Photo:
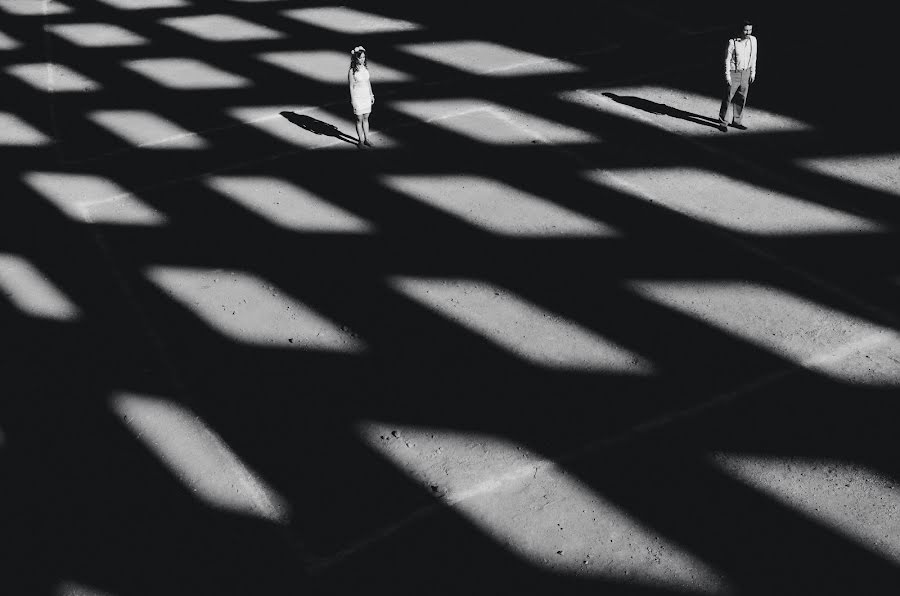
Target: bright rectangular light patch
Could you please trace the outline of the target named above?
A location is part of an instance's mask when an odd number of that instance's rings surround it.
[[[19,42],[8,36],[1,31],[0,32],[0,50],[9,50],[14,49],[20,46]]]
[[[38,130],[31,126],[14,114],[6,112],[0,112],[0,146],[36,146],[48,144],[51,139]]]
[[[128,61],[124,63],[126,67],[165,87],[181,90],[197,90],[226,89],[246,87],[250,85],[250,81],[244,78],[214,67],[201,61],[188,58],[150,58]]]
[[[900,491],[896,486],[896,480],[854,463],[834,460],[816,460],[794,457],[772,457],[734,453],[715,453],[711,458],[714,464],[729,475],[771,497],[787,508],[800,512],[865,549],[874,552],[895,564],[900,564]]]
[[[581,68],[569,62],[535,54],[482,40],[461,40],[457,41],[433,42],[403,45],[399,48],[416,56],[473,74],[496,76],[516,76],[539,75],[579,72]]]
[[[363,441],[437,499],[435,509],[450,508],[466,518],[494,541],[537,568],[547,572],[610,580],[619,585],[652,587],[658,593],[715,594],[731,593],[721,573],[600,495],[553,461],[541,458],[524,446],[500,437],[477,433],[427,427],[412,427],[394,423],[369,421],[359,424],[358,431]]]
[[[213,507],[284,523],[289,520],[290,512],[287,502],[245,465],[226,443],[191,410],[171,400],[132,394],[118,394],[111,401],[111,408],[143,444],[161,460],[192,494]]]
[[[768,235],[877,232],[883,230],[880,224],[846,212],[792,196],[715,172],[691,167],[665,168],[618,169],[613,172],[597,170],[588,173],[587,177],[592,181],[653,202],[702,221],[742,233]]]
[[[226,110],[235,118],[246,124],[293,145],[308,149],[349,150],[357,150],[355,125],[346,117],[339,117],[323,109],[307,106],[292,107],[288,106],[255,106],[251,107],[236,107]],[[319,122],[320,127],[334,127],[329,134],[321,134],[305,129],[290,121],[280,114],[281,111],[291,112],[296,116],[308,117]],[[371,131],[372,140],[381,148],[394,147],[396,142],[385,134],[377,131]],[[348,100],[347,113],[352,114]],[[333,135],[340,133],[341,139]]]
[[[259,177],[229,177],[221,176],[209,178],[206,184],[273,224],[288,229],[303,232],[336,233],[365,233],[371,231],[371,224],[299,187],[277,178]]]
[[[648,85],[635,86],[611,87],[563,92],[558,95],[562,99],[595,110],[612,114],[619,117],[654,125],[669,131],[692,137],[721,137],[722,133],[716,127],[721,98],[686,91],[682,89]],[[739,135],[762,133],[811,132],[813,127],[802,121],[753,106],[748,112],[744,121],[750,128],[746,131],[732,131]]]
[[[49,172],[31,172],[24,175],[24,181],[70,218],[80,222],[91,223],[137,225],[159,225],[165,222],[165,217],[160,213],[139,200],[131,193],[118,186],[108,179],[87,175]]]
[[[70,23],[66,24],[47,25],[46,29],[74,44],[84,47],[119,47],[143,45],[147,43],[146,39],[128,30],[113,24],[103,23]]]
[[[76,319],[80,314],[79,309],[36,268],[28,261],[16,255],[0,252],[0,293],[23,312],[31,316],[58,321],[68,321]]]
[[[331,84],[348,86],[349,53],[324,50],[319,51],[292,51],[264,53],[259,55],[261,60],[316,81]],[[376,63],[370,63],[368,67],[373,86],[377,96],[377,87],[379,83],[392,83],[409,81],[413,78],[404,73]],[[349,102],[349,90],[347,96]]]
[[[182,32],[207,41],[221,42],[252,41],[278,39],[284,37],[284,33],[229,15],[220,14],[218,15],[208,15],[177,17],[162,19],[162,23]]]
[[[133,110],[104,110],[88,113],[88,118],[134,146],[158,149],[205,149],[209,144],[196,133],[190,132],[152,112]]]
[[[817,371],[846,382],[887,386],[900,386],[900,366],[890,364],[891,359],[900,357],[900,335],[890,329],[773,287],[746,282],[684,282],[640,281],[630,283],[633,290],[645,298],[691,316],[741,340],[777,355],[799,366]]]
[[[558,369],[644,375],[652,372],[651,364],[638,355],[555,313],[547,311],[513,294],[507,290],[484,281],[457,279],[394,278],[390,284],[400,292],[479,335],[494,344],[536,365]]]
[[[288,296],[269,282],[247,273],[165,266],[148,268],[147,276],[170,296],[191,310],[208,325],[229,339],[240,343],[271,348],[312,350],[330,352],[360,352],[365,346],[361,341],[300,302]]]
[[[393,101],[392,107],[422,121],[470,138],[485,144],[521,145],[530,144],[536,140],[550,144],[585,143],[598,142],[597,138],[588,132],[541,118],[532,114],[482,100],[462,99],[452,100]]]
[[[64,14],[72,11],[69,7],[57,0],[0,0],[0,10],[4,11],[10,14],[24,16],[47,15]]]
[[[411,22],[363,12],[345,7],[317,7],[287,10],[283,12],[284,16],[318,27],[341,33],[357,35],[388,33],[417,30],[420,26]]]
[[[7,72],[38,90],[50,92],[88,92],[97,90],[101,88],[99,83],[63,65],[51,63],[16,64],[7,68]]]
[[[184,0],[99,0],[106,4],[115,8],[123,10],[136,10],[149,9],[172,8],[188,6],[190,4]]]
[[[544,199],[489,178],[459,175],[444,176],[389,176],[382,179],[387,186],[453,215],[481,229],[503,235],[525,237],[605,237],[618,235],[613,228]]]
[[[900,154],[883,154],[879,155],[828,157],[809,158],[796,160],[799,165],[812,171],[830,176],[838,180],[850,182],[875,190],[900,196]]]

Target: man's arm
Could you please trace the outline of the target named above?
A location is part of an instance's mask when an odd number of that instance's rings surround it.
[[[751,37],[751,51],[752,49],[750,60],[750,81],[751,83],[755,81],[758,49],[758,45],[756,37]]]
[[[734,49],[734,39],[729,39],[726,52],[724,63],[725,77],[726,81],[730,86],[731,82],[730,66],[731,58]]]

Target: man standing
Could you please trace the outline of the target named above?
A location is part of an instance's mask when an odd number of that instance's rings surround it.
[[[741,130],[746,130],[746,126],[742,124],[743,109],[746,103],[750,84],[754,82],[756,74],[757,52],[757,39],[752,34],[753,27],[749,21],[745,21],[742,28],[742,35],[729,40],[725,58],[725,75],[726,85],[719,113],[719,129],[723,132],[727,132],[727,125],[726,118],[729,106],[733,106],[733,117],[731,126]]]

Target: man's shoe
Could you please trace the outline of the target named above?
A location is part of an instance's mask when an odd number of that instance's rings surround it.
[[[734,122],[730,125],[734,128],[741,130],[747,130],[746,126],[740,123],[734,123]]]
[[[725,123],[721,122],[717,125],[717,127],[722,133],[728,132],[728,129]]]

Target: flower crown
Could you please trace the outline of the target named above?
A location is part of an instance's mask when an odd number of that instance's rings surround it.
[[[365,52],[365,48],[364,47],[360,45],[361,46],[357,46],[351,51],[351,55],[353,55],[359,52]]]

